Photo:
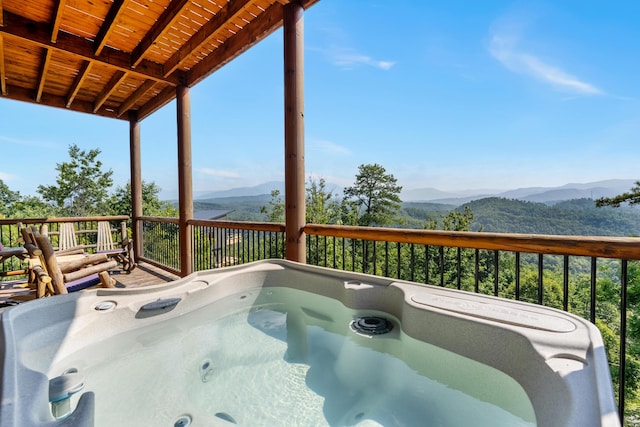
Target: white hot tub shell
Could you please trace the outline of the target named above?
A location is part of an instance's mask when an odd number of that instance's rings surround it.
[[[2,369],[0,420],[1,426],[100,426],[94,408],[101,395],[80,390],[71,402],[72,414],[56,419],[52,413],[50,388],[52,379],[61,373],[52,371],[58,361],[89,347],[159,322],[169,326],[191,312],[206,312],[208,305],[227,297],[251,290],[258,301],[261,290],[285,287],[326,297],[355,312],[387,314],[407,336],[494,368],[515,380],[525,391],[535,414],[535,423],[540,426],[559,427],[620,426],[603,341],[597,328],[588,321],[558,310],[530,304],[403,281],[317,267],[279,260],[267,260],[234,267],[198,272],[168,284],[132,289],[98,289],[34,301],[5,310],[1,315]],[[333,315],[314,314],[309,308],[310,318],[301,320],[306,325],[323,323],[322,327],[331,331]],[[176,421],[166,425],[203,425],[195,417]],[[233,426],[236,421],[223,414],[217,414],[220,426]],[[74,375],[62,376],[66,387],[73,387]],[[118,358],[117,349],[112,349],[111,358]],[[288,329],[299,322],[287,320]],[[474,389],[481,390],[484,384],[475,384]]]

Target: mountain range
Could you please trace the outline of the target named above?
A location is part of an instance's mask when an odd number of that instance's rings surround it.
[[[406,202],[413,201],[429,202],[452,205],[460,205],[475,200],[491,197],[495,197],[552,204],[562,201],[585,198],[596,199],[602,197],[610,197],[627,192],[634,186],[636,179],[611,179],[607,180],[585,183],[571,183],[556,187],[529,187],[510,190],[496,190],[484,189],[457,191],[444,191],[429,187],[405,190],[401,194],[401,199]],[[279,190],[283,195],[284,191],[284,181],[272,181],[250,187],[242,187],[221,191],[200,193],[195,199],[200,200],[205,200],[234,197],[245,197],[269,195],[272,190]],[[340,186],[328,183],[327,189],[337,195],[342,195],[342,190]]]

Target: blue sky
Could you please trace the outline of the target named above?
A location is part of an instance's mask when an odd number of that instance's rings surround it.
[[[447,2],[321,0],[305,13],[305,113],[306,175],[342,186],[352,185],[359,164],[380,163],[407,189],[434,187],[441,190],[506,189],[535,186],[552,186],[617,178],[640,179],[640,12],[639,1],[453,1]],[[282,36],[280,30],[191,90],[194,192],[215,191],[284,179]],[[74,143],[85,149],[100,148],[103,164],[114,171],[115,185],[123,185],[129,178],[127,122],[0,99],[0,141],[4,149],[0,164],[0,177],[11,189],[33,195],[38,184],[52,183],[56,178],[55,164],[66,161],[68,145]],[[171,103],[141,123],[143,179],[157,182],[167,199],[176,195],[177,171],[175,104]]]

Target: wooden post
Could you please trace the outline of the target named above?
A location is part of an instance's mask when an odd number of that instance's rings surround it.
[[[142,188],[141,165],[141,152],[140,125],[136,111],[130,111],[129,115],[130,133],[130,168],[131,200],[132,212],[131,216],[132,226],[132,234],[134,249],[134,256],[137,258],[131,262],[138,262],[138,257],[143,256],[142,249],[143,248],[142,241],[142,224],[141,217],[143,213],[142,206]]]
[[[305,224],[305,196],[304,141],[304,92],[303,84],[304,80],[303,57],[303,7],[295,1],[284,6],[284,78],[285,174],[285,220],[286,246],[285,253],[286,259],[306,263],[306,246],[305,235],[303,231]]]
[[[192,272],[192,230],[188,223],[193,217],[192,167],[191,143],[190,100],[190,92],[188,87],[180,85],[176,88],[177,114],[178,153],[179,209],[179,231],[180,253],[180,266],[181,276],[184,277]]]

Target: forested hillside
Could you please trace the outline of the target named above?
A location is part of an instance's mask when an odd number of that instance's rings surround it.
[[[424,228],[429,219],[439,219],[451,211],[463,212],[467,205],[475,217],[470,228],[475,231],[535,234],[580,235],[629,236],[640,236],[640,207],[626,207],[614,208],[608,207],[596,208],[593,199],[579,199],[560,202],[552,206],[540,203],[492,197],[474,201],[459,206],[427,202],[404,202],[398,219],[393,226],[418,229]],[[234,220],[267,221],[266,215],[260,212],[260,207],[268,204],[269,195],[215,199],[195,201],[194,210],[215,209],[223,209],[232,210],[227,219]]]
[[[633,236],[640,235],[640,210],[636,207],[625,207],[615,208],[607,207],[597,208],[593,199],[579,199],[560,202],[554,205],[493,197],[473,201],[460,206],[444,205],[433,203],[403,203],[402,218],[398,225],[410,228],[422,228],[428,218],[438,218],[453,210],[463,212],[465,207],[469,207],[474,216],[471,228],[476,231],[535,234],[624,236]]]
[[[615,208],[608,207],[596,208],[593,199],[580,199],[561,202],[552,206],[541,203],[529,202],[497,198],[487,198],[466,204],[474,214],[473,230],[481,229],[488,232],[530,233],[541,234],[623,236],[640,235],[640,209],[627,207]]]

